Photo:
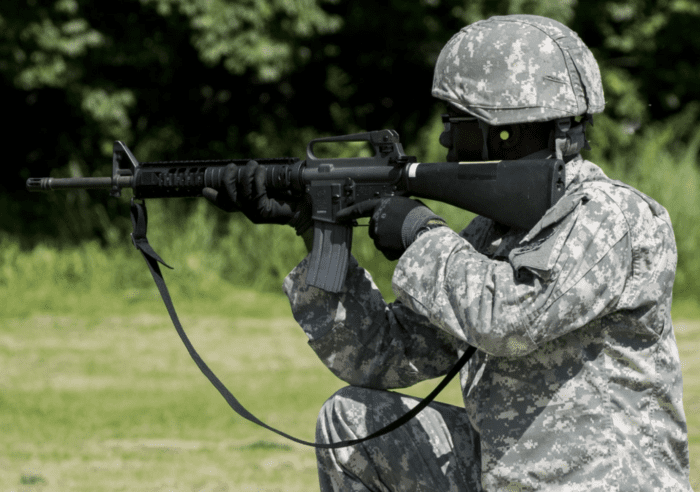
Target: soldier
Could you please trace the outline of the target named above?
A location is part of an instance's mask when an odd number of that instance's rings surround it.
[[[362,437],[396,419],[417,403],[417,399],[389,391],[445,374],[470,345],[478,350],[461,372],[464,408],[434,402],[409,423],[386,435],[348,448],[317,451],[320,484],[323,491],[525,491],[690,491],[687,431],[682,402],[681,368],[670,316],[677,253],[669,215],[661,205],[628,185],[612,180],[578,153],[586,146],[585,124],[605,108],[600,73],[592,53],[572,30],[555,21],[537,16],[515,15],[489,18],[463,28],[444,46],[436,65],[432,94],[449,105],[441,140],[451,161],[556,157],[566,162],[566,193],[530,231],[510,228],[478,216],[458,235],[421,203],[401,197],[360,204],[342,212],[345,217],[371,216],[370,233],[379,249],[389,258],[400,258],[393,274],[394,303],[386,304],[368,273],[352,260],[343,291],[335,295],[306,285],[307,256],[283,282],[295,317],[309,338],[309,344],[332,372],[351,385],[334,394],[320,410],[316,441],[327,443]],[[246,194],[266,216],[275,213],[264,193],[251,193]]]

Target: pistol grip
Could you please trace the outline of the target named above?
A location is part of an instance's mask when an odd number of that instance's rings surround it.
[[[352,241],[352,226],[318,221],[314,221],[314,236],[309,268],[306,280],[307,284],[314,286],[331,293],[337,293],[341,290],[346,277]]]

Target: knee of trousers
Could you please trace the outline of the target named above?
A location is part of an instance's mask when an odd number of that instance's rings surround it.
[[[378,390],[353,386],[348,386],[339,390],[324,403],[318,415],[316,433],[317,442],[327,443],[363,437],[376,430],[377,425],[369,421],[384,413],[376,410],[385,405],[389,408],[391,399],[396,397],[394,393],[382,390]]]

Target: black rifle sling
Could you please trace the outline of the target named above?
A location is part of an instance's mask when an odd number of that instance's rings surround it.
[[[133,226],[132,241],[134,245],[143,255],[166,307],[175,328],[191,357],[202,372],[235,412],[242,417],[258,425],[300,444],[327,449],[335,449],[353,445],[387,434],[410,420],[429,404],[437,395],[454,377],[466,363],[475,351],[475,347],[469,347],[459,360],[434,390],[416,406],[394,422],[363,438],[326,444],[313,443],[293,437],[262,422],[242,406],[201,358],[194,348],[180,323],[161,272],[158,263],[170,268],[151,247],[146,237],[147,223],[147,213],[144,201],[138,202],[131,198],[131,217]]]

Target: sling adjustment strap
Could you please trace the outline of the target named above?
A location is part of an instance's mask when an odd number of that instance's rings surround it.
[[[327,444],[308,442],[289,435],[262,422],[241,405],[197,353],[186,334],[177,315],[161,272],[158,263],[170,268],[151,247],[146,237],[147,227],[147,212],[144,200],[138,201],[131,198],[131,218],[133,226],[132,241],[135,247],[142,253],[151,273],[175,328],[191,357],[202,372],[235,412],[242,417],[250,421],[297,443],[317,448],[334,449],[350,446],[387,434],[410,420],[432,402],[437,395],[454,377],[474,353],[476,349],[470,346],[455,365],[433,391],[415,407],[394,422],[363,438],[348,440]]]

